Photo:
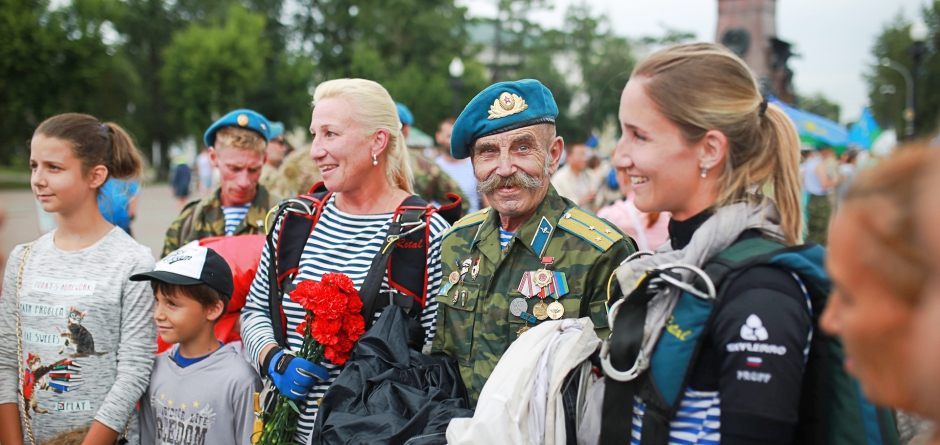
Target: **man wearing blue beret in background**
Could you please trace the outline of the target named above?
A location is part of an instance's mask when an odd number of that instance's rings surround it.
[[[186,205],[167,231],[162,257],[192,241],[212,236],[264,234],[264,218],[270,208],[282,198],[270,195],[264,187],[258,184],[265,158],[265,151],[270,138],[271,125],[265,117],[253,110],[240,109],[228,113],[211,125],[204,135],[204,141],[214,166],[219,169],[221,178],[219,187],[202,199],[193,201]]]
[[[460,189],[459,184],[446,173],[432,160],[424,156],[421,149],[409,147],[409,154],[413,177],[413,191],[428,202],[439,206],[449,204],[448,193],[453,193],[461,198],[461,210],[460,215],[455,215],[453,219],[447,222],[452,224],[458,217],[468,213],[469,203],[466,194]],[[403,104],[396,102],[399,119],[402,125],[402,132],[406,139],[414,122],[414,117],[408,107]]]
[[[512,342],[530,328],[547,319],[590,317],[598,334],[603,338],[608,335],[605,304],[607,281],[622,260],[635,251],[635,244],[615,227],[576,206],[573,202],[558,195],[549,180],[556,170],[564,147],[563,139],[556,136],[554,120],[559,113],[551,92],[538,81],[527,79],[495,84],[480,92],[466,107],[455,123],[451,141],[451,155],[457,159],[471,158],[480,193],[492,206],[469,215],[457,222],[443,240],[441,263],[445,279],[437,299],[439,307],[437,332],[431,353],[444,354],[456,359],[469,394],[471,407],[475,407],[482,389],[497,363]]]

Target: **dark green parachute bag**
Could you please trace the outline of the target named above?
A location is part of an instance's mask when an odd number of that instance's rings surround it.
[[[876,407],[865,399],[857,381],[846,373],[843,366],[844,352],[840,339],[825,334],[819,327],[819,319],[825,307],[832,286],[824,266],[825,249],[813,243],[790,247],[762,237],[744,237],[704,265],[703,271],[711,283],[699,278],[693,284],[696,289],[715,289],[718,302],[737,276],[755,266],[774,266],[796,275],[805,291],[809,304],[813,333],[802,382],[798,422],[792,443],[803,445],[900,445],[893,413],[887,408]],[[637,396],[647,404],[640,445],[666,445],[669,441],[669,421],[674,419],[681,399],[680,393],[687,385],[704,336],[700,331],[693,333],[697,341],[685,343],[687,351],[676,351],[676,344],[669,344],[667,353],[662,342],[658,343],[649,361],[653,366],[630,382],[608,381],[602,421],[601,443],[628,443],[632,427],[626,416],[632,416],[632,404],[621,402],[627,397]],[[643,329],[630,329],[626,323],[636,322],[638,316],[619,311],[614,322],[633,332],[632,339],[608,346],[607,368],[612,363],[622,365],[612,373],[623,375],[623,364],[635,363],[640,351]],[[657,363],[670,362],[660,354],[680,358],[680,371],[655,369]],[[698,320],[715,306],[696,301]],[[650,282],[663,281],[644,278],[631,293],[646,292]]]

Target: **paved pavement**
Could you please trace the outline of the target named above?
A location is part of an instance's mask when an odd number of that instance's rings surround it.
[[[177,205],[167,185],[151,185],[142,188],[138,206],[138,213],[131,225],[131,231],[139,243],[151,248],[156,259],[162,250],[165,231],[178,214]],[[0,190],[0,205],[7,215],[0,230],[0,253],[5,259],[16,245],[26,243],[40,236],[39,224],[35,199],[30,189],[23,190]]]

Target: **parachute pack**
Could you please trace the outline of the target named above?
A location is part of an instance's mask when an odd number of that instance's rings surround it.
[[[707,327],[726,290],[738,275],[755,266],[774,266],[797,276],[805,292],[813,332],[802,381],[798,422],[793,440],[795,444],[870,445],[894,445],[899,443],[895,422],[890,409],[874,406],[863,397],[857,381],[845,372],[843,348],[840,339],[826,335],[817,327],[832,285],[823,265],[825,250],[814,244],[789,247],[762,237],[752,237],[738,241],[700,269],[681,265],[667,265],[647,272],[627,297],[611,301],[612,334],[601,353],[606,380],[600,443],[631,443],[632,428],[633,404],[624,401],[638,399],[646,405],[642,423],[641,445],[666,445],[669,441],[670,421],[676,418],[683,394],[700,353]],[[649,358],[641,352],[648,304],[660,286],[676,286],[682,289],[669,325],[682,326],[681,341],[677,335],[662,335]],[[692,270],[698,277],[690,284],[681,281],[676,268]],[[758,340],[761,336],[759,319],[751,333]]]

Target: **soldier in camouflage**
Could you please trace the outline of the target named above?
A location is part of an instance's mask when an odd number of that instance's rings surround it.
[[[262,115],[250,110],[241,109],[233,111],[217,121],[207,130],[204,139],[213,163],[221,172],[220,186],[202,200],[195,200],[186,205],[167,230],[162,257],[190,242],[212,236],[231,235],[264,234],[264,220],[269,209],[280,201],[280,197],[270,195],[266,189],[258,183],[265,157],[264,152],[268,141],[270,124]]]
[[[437,298],[439,307],[437,332],[431,353],[448,355],[457,361],[473,407],[497,363],[512,342],[529,328],[547,319],[590,317],[599,336],[608,336],[606,300],[608,280],[621,261],[636,250],[634,242],[609,223],[577,207],[573,202],[558,195],[548,180],[557,168],[564,145],[563,140],[555,135],[554,119],[558,110],[549,90],[535,79],[494,84],[473,98],[455,124],[450,152],[457,159],[471,157],[481,193],[492,206],[469,215],[457,222],[443,240],[441,260],[444,280]]]
[[[409,148],[410,164],[414,179],[413,184],[414,193],[430,203],[436,203],[440,205],[445,205],[451,202],[447,197],[447,193],[453,193],[461,198],[461,215],[467,215],[469,207],[469,203],[466,194],[462,192],[458,184],[432,160],[423,155],[420,148]],[[396,106],[402,127],[402,134],[407,138],[414,121],[413,115],[406,105],[396,102]],[[455,220],[447,222],[453,224]]]

